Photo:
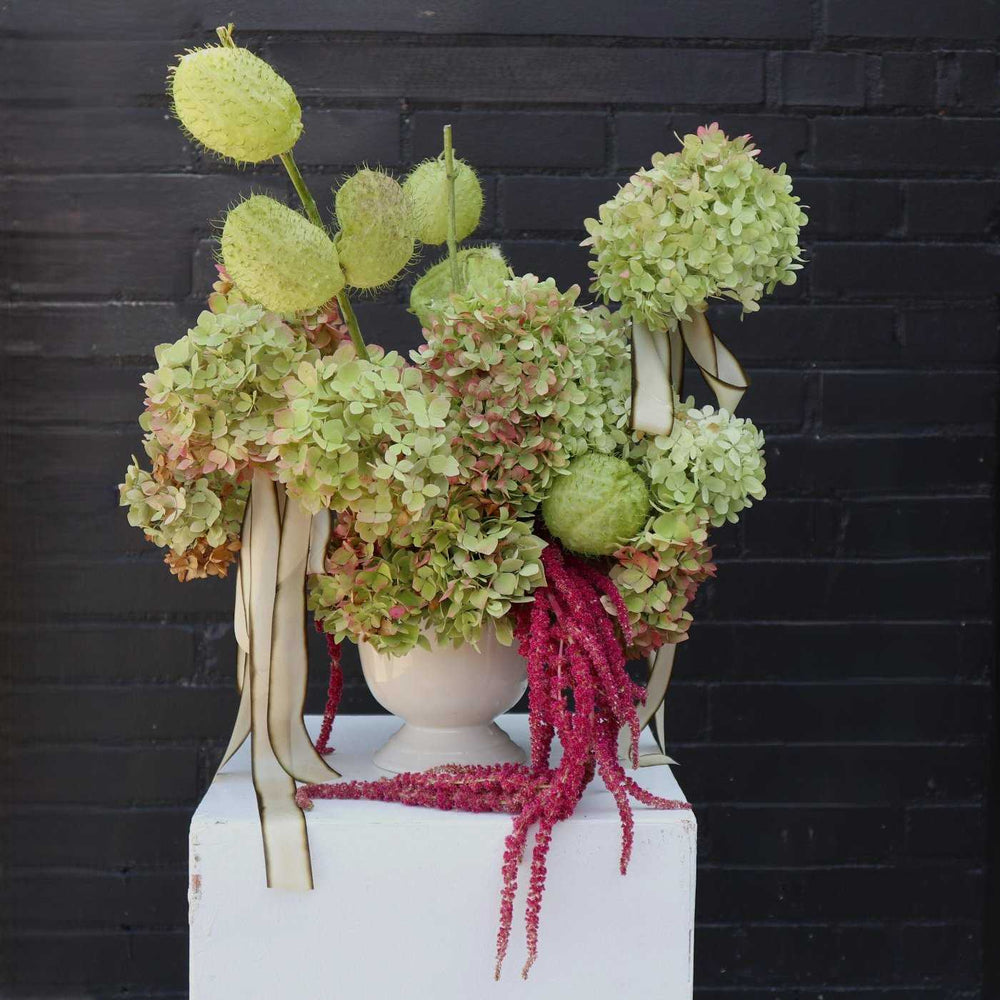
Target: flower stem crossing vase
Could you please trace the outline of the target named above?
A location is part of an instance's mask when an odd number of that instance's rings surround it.
[[[380,653],[367,643],[359,643],[361,664],[368,686],[379,704],[404,720],[404,724],[374,756],[375,764],[390,772],[418,771],[444,764],[487,764],[525,761],[525,754],[494,721],[496,717],[514,706],[526,689],[526,664],[515,648],[502,645],[491,628],[483,631],[478,650],[472,646],[440,646],[432,640],[430,650],[418,647],[399,657]]]

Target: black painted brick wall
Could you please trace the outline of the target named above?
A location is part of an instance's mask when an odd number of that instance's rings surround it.
[[[767,164],[786,160],[813,218],[806,235],[810,265],[801,282],[741,324],[731,310],[717,309],[718,325],[755,379],[744,410],[769,431],[770,497],[735,531],[719,532],[720,577],[698,600],[698,622],[681,655],[669,702],[669,730],[701,827],[697,979],[699,1000],[958,1000],[991,995],[982,984],[988,866],[986,816],[993,638],[991,575],[998,283],[994,239],[1000,214],[996,3],[982,0],[767,0],[566,2],[246,0],[235,9],[215,1],[4,0],[0,144],[3,314],[3,645],[12,694],[7,713],[3,996],[122,997],[185,995],[185,824],[213,768],[234,713],[229,585],[176,585],[117,508],[114,486],[137,443],[138,381],[157,342],[177,337],[196,313],[211,279],[211,220],[251,184],[292,197],[277,169],[237,173],[187,145],[165,110],[163,70],[175,52],[206,40],[215,24],[234,17],[242,40],[274,62],[295,85],[306,107],[301,159],[318,196],[355,160],[400,168],[437,150],[441,124],[453,122],[459,150],[481,168],[488,196],[482,236],[501,239],[515,266],[575,283],[587,280],[580,221],[655,149],[673,149],[672,133],[712,120],[759,137]],[[370,338],[412,347],[418,332],[394,294],[359,308]],[[356,671],[349,671],[347,710],[373,708]],[[317,647],[312,708],[321,706],[322,654]]]

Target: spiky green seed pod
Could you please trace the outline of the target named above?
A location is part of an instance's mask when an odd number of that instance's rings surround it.
[[[497,246],[469,248],[458,252],[459,289],[453,289],[450,261],[446,258],[432,267],[419,278],[412,288],[410,298],[410,309],[418,318],[423,326],[429,326],[435,304],[443,301],[454,291],[471,296],[484,296],[501,287],[510,274],[508,265]]]
[[[344,278],[335,244],[325,232],[288,207],[267,196],[255,194],[227,213],[220,246],[224,265],[234,283],[247,297],[276,312],[287,313],[315,309],[327,302],[344,287]]]
[[[552,534],[571,550],[586,555],[609,555],[636,536],[645,525],[650,509],[650,497],[643,478],[624,460],[592,451],[575,459],[568,466],[568,474],[557,478],[542,507],[544,520]]]
[[[294,146],[302,131],[301,110],[291,86],[266,63],[247,49],[216,46],[210,46],[187,52],[171,70],[168,85],[174,112],[184,128],[194,139],[213,152],[240,163],[257,163],[287,152]]]
[[[412,199],[417,225],[417,238],[427,245],[441,245],[447,240],[449,201],[446,165],[439,157],[422,162],[412,171],[404,183],[404,187]],[[460,242],[474,231],[479,222],[483,206],[483,193],[475,172],[463,161],[455,159],[456,238]]]
[[[363,168],[347,179],[336,192],[335,209],[340,228],[337,244],[347,283],[355,288],[370,289],[387,285],[401,272],[413,257],[415,246],[413,209],[409,197],[397,181],[382,171]]]

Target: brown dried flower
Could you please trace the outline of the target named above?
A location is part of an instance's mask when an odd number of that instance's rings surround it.
[[[199,539],[189,548],[179,555],[168,551],[164,559],[172,574],[176,576],[180,582],[211,577],[223,578],[227,576],[230,564],[234,562],[241,545],[240,539],[233,537],[221,545],[213,546],[204,538]]]

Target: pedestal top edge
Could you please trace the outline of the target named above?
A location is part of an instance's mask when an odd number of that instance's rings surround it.
[[[372,824],[386,825],[487,824],[500,822],[506,827],[511,820],[507,814],[476,814],[420,808],[368,801],[320,801],[307,813],[310,829],[315,825]],[[336,749],[327,761],[348,780],[369,780],[388,776],[371,762],[371,755],[401,723],[391,715],[346,715],[336,718],[330,742]],[[192,819],[192,827],[222,823],[259,823],[251,779],[249,739],[220,772],[205,794]],[[569,823],[618,822],[618,813],[613,799],[598,776],[591,784]],[[681,801],[687,800],[668,765],[659,765],[626,772],[654,795]],[[637,825],[694,824],[695,820],[692,810],[657,810],[634,803],[634,818]],[[504,715],[497,721],[520,746],[528,747],[527,715]],[[307,730],[314,739],[320,728],[321,717],[309,715],[306,719]],[[641,745],[646,752],[656,749],[648,732]]]

